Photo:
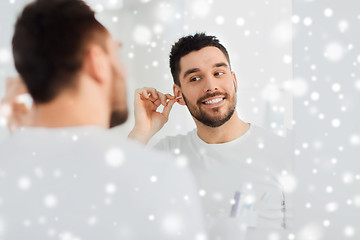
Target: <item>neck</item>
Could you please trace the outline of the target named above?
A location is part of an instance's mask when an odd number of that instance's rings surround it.
[[[238,138],[247,132],[250,126],[250,124],[242,121],[238,116],[236,110],[231,118],[224,124],[222,126],[213,128],[205,125],[195,119],[195,122],[197,126],[197,133],[200,139],[201,139],[207,143],[212,144],[224,143],[232,141]]]
[[[33,113],[32,120],[30,124],[31,126],[53,128],[61,127],[84,126],[99,126],[105,128],[109,128],[109,119],[110,117],[109,110],[104,103],[100,101],[101,97],[96,95],[82,93],[78,93],[65,92],[55,98],[55,99],[48,103],[35,105]]]

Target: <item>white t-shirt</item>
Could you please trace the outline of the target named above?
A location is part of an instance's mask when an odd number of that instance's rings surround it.
[[[38,128],[27,128],[18,131],[0,146],[0,239],[7,240],[33,239],[37,240],[52,239],[69,240],[162,239],[193,239],[204,231],[202,213],[192,176],[187,168],[177,165],[175,160],[171,161],[171,155],[147,150],[133,142],[123,139],[107,130],[97,127],[81,127],[52,129]]]
[[[173,137],[167,137],[158,143],[155,148],[167,151],[179,156],[186,157],[189,166],[193,172],[198,185],[198,192],[201,197],[209,233],[215,240],[217,234],[225,239],[227,229],[223,232],[216,230],[214,234],[212,230],[219,224],[230,219],[237,219],[247,225],[246,239],[268,239],[259,237],[270,232],[277,231],[279,235],[287,235],[285,230],[289,228],[289,222],[291,218],[290,199],[288,192],[284,190],[283,181],[292,180],[292,141],[287,138],[278,136],[259,127],[251,125],[248,131],[237,139],[230,142],[219,144],[208,144],[198,137],[196,129],[185,135],[180,135]]]

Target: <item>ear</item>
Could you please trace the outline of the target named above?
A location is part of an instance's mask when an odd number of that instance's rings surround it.
[[[234,83],[235,92],[237,92],[237,79],[235,73],[236,72],[232,72],[233,78],[233,85]]]
[[[91,44],[88,48],[88,50],[84,58],[84,70],[85,70],[87,75],[88,75],[98,83],[103,83],[107,81],[111,76],[111,72],[109,68],[109,64],[107,55],[106,54],[103,49],[99,46],[94,44]]]
[[[179,86],[176,84],[173,85],[173,90],[175,98],[181,97],[178,99],[178,103],[181,105],[186,105],[186,104],[183,98],[180,86]]]

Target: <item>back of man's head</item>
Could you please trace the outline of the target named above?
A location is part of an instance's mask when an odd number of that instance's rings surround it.
[[[82,67],[84,57],[88,43],[95,42],[101,46],[106,52],[104,33],[108,31],[96,20],[94,13],[82,0],[36,0],[25,8],[19,17],[16,23],[12,44],[15,63],[15,67],[23,79],[31,95],[36,103],[47,103],[54,99],[62,90],[76,86],[76,77]]]

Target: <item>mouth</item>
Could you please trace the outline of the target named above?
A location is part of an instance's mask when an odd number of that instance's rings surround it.
[[[201,103],[207,107],[217,107],[223,104],[225,99],[225,97],[221,96],[217,96],[215,97],[209,98],[202,101],[203,102]]]

